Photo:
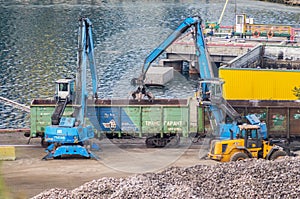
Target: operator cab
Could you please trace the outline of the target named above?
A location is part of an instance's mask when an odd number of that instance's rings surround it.
[[[223,91],[222,93],[223,87],[224,81],[223,81],[219,79],[204,79],[206,80],[201,80],[200,83],[199,87],[200,87],[199,91],[200,91],[199,95],[200,99],[199,100],[203,103],[212,101],[215,102],[222,102],[223,96]]]
[[[55,100],[57,101],[64,100],[68,100],[66,101],[70,102],[74,100],[75,86],[75,80],[73,79],[60,79],[55,82],[56,83]]]
[[[246,148],[258,148],[262,147],[262,137],[260,131],[260,126],[257,125],[253,125],[245,124],[243,125],[239,125],[240,134],[237,136],[241,136],[238,138],[242,138],[244,139],[244,143]]]

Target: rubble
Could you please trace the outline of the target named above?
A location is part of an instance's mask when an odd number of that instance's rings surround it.
[[[78,199],[85,198],[93,199],[94,198],[149,198],[297,198],[300,194],[300,157],[285,157],[274,161],[270,161],[261,159],[247,159],[242,161],[216,164],[217,165],[199,165],[187,168],[171,167],[163,171],[156,173],[150,173],[138,174],[124,178],[103,178],[86,183],[79,187],[72,190],[60,189],[58,188],[47,190],[35,196],[31,199],[38,199],[51,198],[55,199],[72,198]]]

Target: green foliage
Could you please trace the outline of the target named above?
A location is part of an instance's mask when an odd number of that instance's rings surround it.
[[[297,98],[298,99],[300,100],[300,87],[296,87],[296,85],[292,90],[293,93]]]

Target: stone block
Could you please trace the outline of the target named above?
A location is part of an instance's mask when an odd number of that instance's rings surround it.
[[[148,84],[154,84],[163,85],[170,81],[174,78],[174,72],[172,67],[167,67],[155,66],[151,66],[147,72],[146,74],[146,78],[145,83]]]

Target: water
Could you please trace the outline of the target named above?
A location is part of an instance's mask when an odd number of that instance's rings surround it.
[[[53,96],[54,90],[54,81],[59,78],[74,77],[76,73],[77,40],[78,20],[79,16],[86,16],[92,21],[95,47],[95,56],[98,76],[99,98],[129,98],[129,92],[136,89],[130,85],[130,80],[140,74],[145,57],[157,46],[188,16],[200,15],[203,20],[218,21],[221,12],[224,4],[224,0],[184,0],[162,1],[156,0],[150,1],[146,0],[132,1],[113,0],[109,1],[92,0],[88,1],[82,0],[65,1],[61,0],[35,1],[22,1],[12,0],[8,2],[0,0],[0,94],[2,96],[23,104],[29,105],[33,98],[48,98]],[[229,1],[221,25],[233,25],[235,13],[246,13],[249,17],[253,17],[256,23],[266,23],[299,25],[300,17],[300,9],[279,4],[247,0]],[[197,80],[192,80],[185,76],[176,73],[175,80],[168,84],[164,90],[152,90],[156,97],[173,98],[192,96]],[[20,128],[29,127],[28,114],[24,113],[5,104],[0,104],[0,128]]]

